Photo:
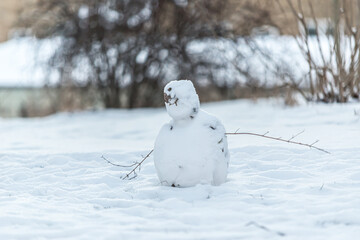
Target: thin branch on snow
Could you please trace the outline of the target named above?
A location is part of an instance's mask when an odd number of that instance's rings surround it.
[[[266,226],[258,224],[258,223],[254,221],[252,221],[248,222],[245,226],[245,227],[254,226],[260,229],[268,232],[272,232],[278,235],[279,236],[283,237],[287,235],[286,234],[282,232],[278,231],[273,231],[266,227]]]
[[[318,140],[317,140],[309,146],[311,146],[311,147],[318,142],[320,141]]]
[[[305,132],[305,130],[302,131],[297,134],[292,136],[288,141],[291,141],[292,140],[301,134]]]
[[[308,144],[300,142],[292,141],[293,139],[303,133],[304,131],[301,132],[293,136],[289,139],[287,140],[283,139],[280,137],[274,137],[265,135],[268,133],[268,132],[264,134],[260,134],[245,132],[240,132],[226,133],[226,135],[250,135],[254,136],[263,137],[269,139],[280,141],[288,143],[300,145],[310,147],[308,148],[313,148],[320,151],[330,154],[331,153],[321,148],[314,146],[320,140],[318,140],[311,144]]]
[[[137,162],[133,163],[135,164],[129,165],[122,165],[113,163],[107,159],[102,155],[101,158],[110,164],[114,166],[126,168],[135,166],[135,165],[139,163]]]
[[[140,169],[141,168],[141,164],[149,157],[154,150],[153,148],[140,162],[136,164],[136,167],[131,170],[131,171],[122,178],[122,180],[128,179],[130,180],[137,177],[136,170],[138,168]],[[130,178],[129,178],[131,174],[134,174],[134,176]]]

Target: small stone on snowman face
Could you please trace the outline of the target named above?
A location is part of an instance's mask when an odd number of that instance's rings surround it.
[[[170,98],[171,99],[170,95],[167,95],[165,92],[164,95],[164,99],[165,103],[169,103]]]
[[[176,107],[179,99],[175,97],[177,96],[171,97],[171,95],[169,94],[164,93],[164,99],[165,103],[169,104],[170,105],[174,105],[175,103]],[[175,99],[175,101],[170,101],[174,99]],[[171,89],[170,87],[169,89]]]

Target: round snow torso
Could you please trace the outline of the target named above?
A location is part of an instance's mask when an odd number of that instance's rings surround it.
[[[218,185],[226,181],[229,156],[224,126],[214,117],[203,111],[199,111],[195,117],[180,121],[173,121],[163,126],[155,142],[154,155],[155,166],[160,180],[163,185],[179,187],[186,187],[193,186],[200,183]]]

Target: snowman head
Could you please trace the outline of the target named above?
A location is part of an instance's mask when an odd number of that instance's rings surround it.
[[[199,110],[200,104],[199,98],[196,92],[192,82],[188,80],[178,80],[176,81],[172,81],[167,84],[164,89],[164,99],[167,111],[170,116],[175,120],[180,120],[191,119],[195,117]]]

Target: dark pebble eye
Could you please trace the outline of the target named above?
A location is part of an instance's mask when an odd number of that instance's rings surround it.
[[[168,87],[168,91],[171,91],[172,90],[171,86],[169,89]]]

